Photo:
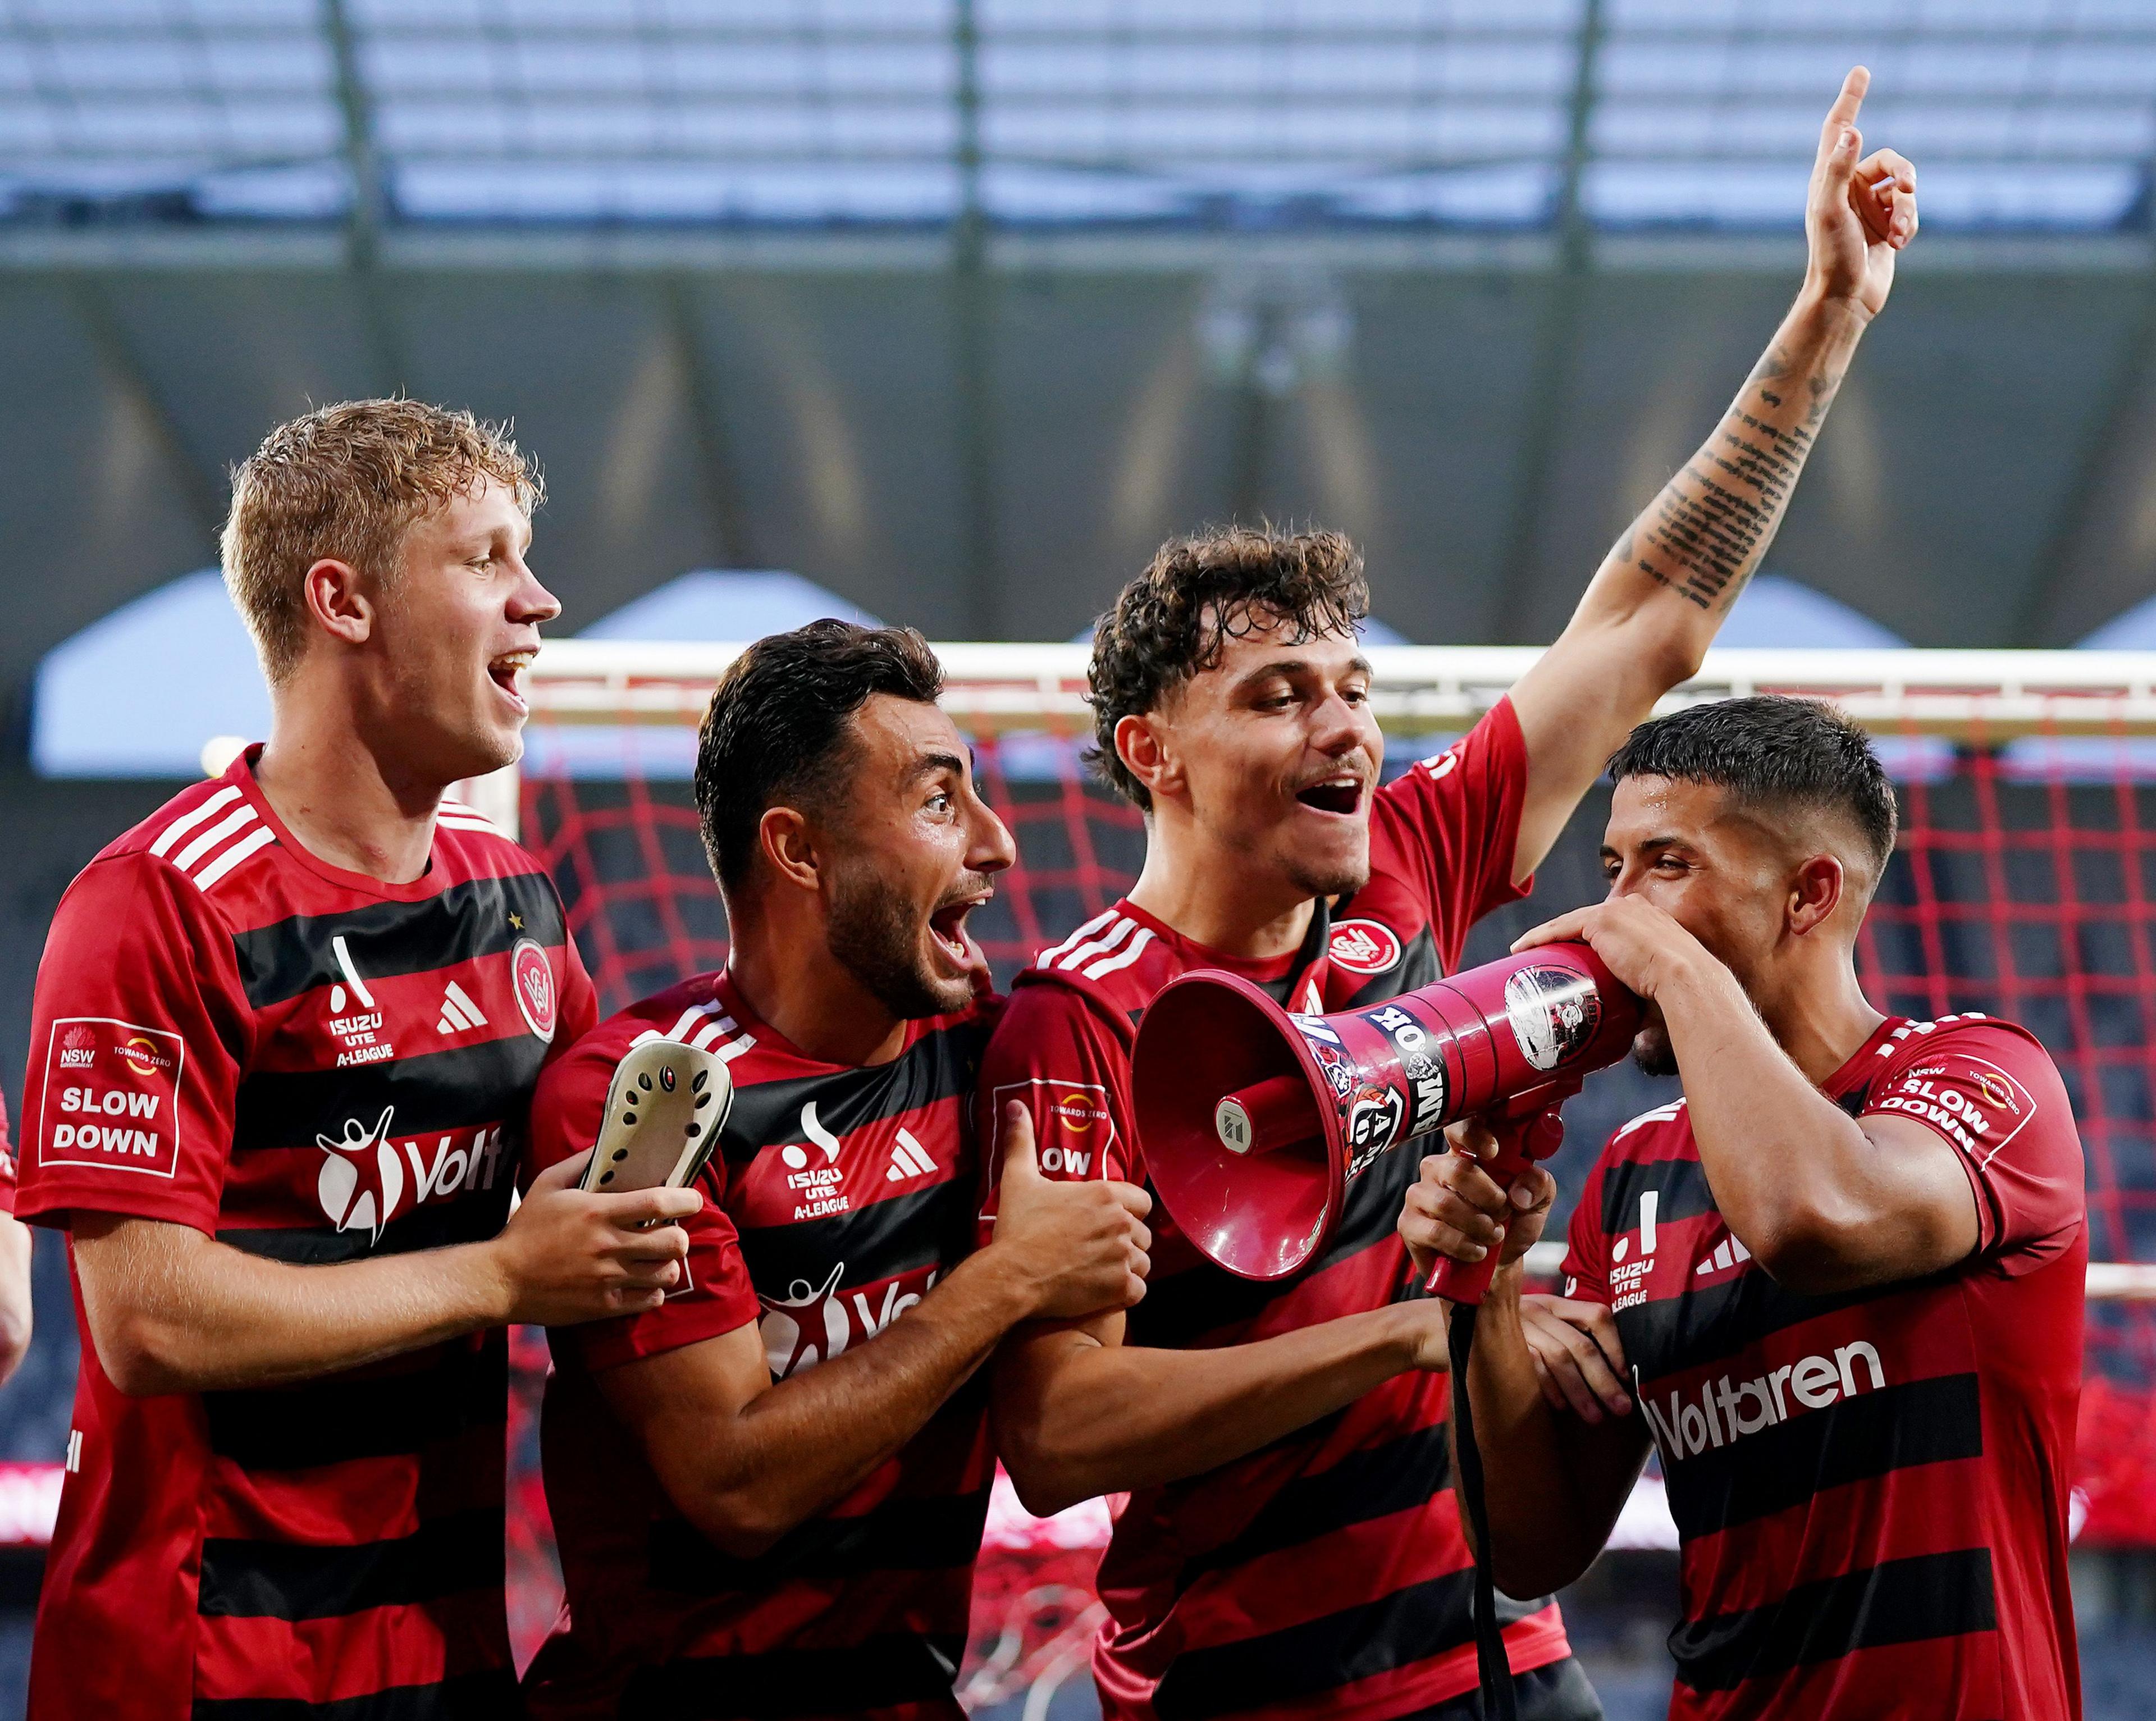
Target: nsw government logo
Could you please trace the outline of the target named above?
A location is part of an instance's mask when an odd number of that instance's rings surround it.
[[[1335,966],[1358,974],[1373,975],[1389,971],[1399,963],[1403,951],[1399,938],[1392,929],[1372,919],[1351,919],[1337,922],[1330,931],[1327,945],[1328,958]]]
[[[553,974],[542,948],[533,938],[519,938],[512,950],[512,984],[519,1009],[531,1033],[545,1041],[551,1041],[557,1029],[558,998]]]

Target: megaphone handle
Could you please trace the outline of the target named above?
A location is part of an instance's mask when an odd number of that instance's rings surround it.
[[[1553,1108],[1515,1117],[1498,1117],[1489,1120],[1499,1148],[1495,1156],[1481,1160],[1481,1168],[1507,1194],[1537,1158],[1553,1150],[1563,1135]],[[1464,1262],[1448,1257],[1440,1260],[1424,1282],[1427,1292],[1458,1304],[1480,1304],[1493,1277],[1502,1250],[1501,1245],[1491,1247],[1479,1261]]]

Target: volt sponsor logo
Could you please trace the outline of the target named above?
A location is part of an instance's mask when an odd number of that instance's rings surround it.
[[[365,1229],[372,1247],[393,1218],[424,1204],[493,1188],[503,1169],[501,1128],[495,1125],[398,1139],[391,1135],[394,1107],[385,1108],[373,1124],[348,1117],[336,1138],[318,1133],[316,1139],[326,1157],[317,1175],[316,1194],[323,1211],[338,1232]]]
[[[1884,1388],[1887,1378],[1878,1351],[1861,1339],[1827,1354],[1811,1355],[1745,1380],[1725,1376],[1702,1385],[1691,1403],[1676,1390],[1660,1403],[1641,1388],[1636,1367],[1634,1371],[1635,1389],[1666,1466],[1724,1446],[1807,1411],[1825,1409],[1845,1398]]]
[[[874,1286],[839,1292],[845,1265],[836,1264],[820,1286],[802,1277],[792,1280],[783,1297],[758,1297],[764,1310],[758,1328],[773,1378],[783,1379],[843,1354],[848,1348],[875,1337],[918,1302],[937,1282],[942,1271],[940,1266],[916,1269]]]

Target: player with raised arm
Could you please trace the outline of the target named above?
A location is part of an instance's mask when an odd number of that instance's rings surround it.
[[[516,1708],[504,1595],[506,1323],[580,1320],[655,1304],[678,1277],[688,1239],[673,1221],[701,1204],[690,1191],[598,1197],[572,1189],[573,1165],[538,1179],[507,1225],[524,1112],[542,1064],[597,1014],[552,882],[528,854],[444,789],[517,758],[526,710],[516,682],[558,606],[525,562],[538,481],[506,436],[462,414],[397,399],[333,406],[280,427],[239,470],[223,545],[227,583],[254,638],[271,690],[271,737],[109,845],[74,881],[55,914],[36,985],[18,1211],[68,1231],[83,1340],[65,1480],[35,1626],[28,1708],[36,1721],[232,1721],[268,1714],[495,1718]]]
[[[1167,545],[1098,626],[1091,676],[1100,760],[1114,783],[1147,814],[1147,855],[1134,890],[1024,972],[989,1051],[982,1094],[993,1108],[1016,1097],[1032,1111],[1045,1167],[1143,1179],[1128,1092],[1132,1024],[1165,984],[1194,968],[1229,968],[1300,1012],[1342,1010],[1424,985],[1455,964],[1473,921],[1521,894],[1611,749],[1664,692],[1691,675],[1769,541],[1863,330],[1887,300],[1897,254],[1915,234],[1914,172],[1891,152],[1863,159],[1854,123],[1867,74],[1853,71],[1826,120],[1807,214],[1810,263],[1797,301],[1712,437],[1617,542],[1558,642],[1461,742],[1380,789],[1382,745],[1353,630],[1367,604],[1359,556],[1338,536],[1231,530]],[[998,1446],[1024,1499],[1038,1512],[1099,1493],[1130,1492],[1099,1575],[1109,1614],[1095,1661],[1106,1712],[1117,1721],[1204,1716],[1371,1718],[1478,1713],[1469,1558],[1447,1482],[1443,1334],[1435,1307],[1418,1303],[1395,1225],[1415,1165],[1394,1154],[1354,1183],[1327,1253],[1280,1284],[1245,1282],[1200,1260],[1159,1215],[1150,1293],[1131,1314],[1029,1330],[1005,1349],[995,1370]],[[1513,1607],[1504,1630],[1521,1714],[1544,1720],[1599,1713],[1553,1604]]]
[[[1468,1386],[1486,1479],[1492,1571],[1502,1590],[1529,1595],[1572,1581],[1599,1552],[1650,1446],[1656,1447],[1683,1548],[1673,1717],[1804,1716],[1825,1721],[2078,1716],[2080,1690],[2067,1568],[2067,1500],[2080,1382],[2087,1245],[2082,1154],[2063,1083],[2041,1044],[2020,1027],[1974,1012],[1924,1022],[1881,1013],[1861,991],[1853,957],[1862,920],[1895,841],[1893,792],[1861,732],[1823,705],[1765,696],[1698,706],[1641,726],[1610,763],[1617,784],[1602,851],[1609,897],[1535,929],[1520,944],[1584,938],[1650,1008],[1635,1054],[1650,1071],[1681,1076],[1684,1097],[1625,1124],[1607,1144],[1573,1215],[1565,1273],[1579,1307],[1522,1309],[1517,1264],[1502,1266],[1480,1316]],[[1417,1257],[1481,1258],[1508,1212],[1502,1258],[1512,1264],[1539,1232],[1553,1189],[1537,1172],[1521,1215],[1465,1153],[1427,1158],[1401,1227]]]
[[[689,1282],[659,1309],[553,1335],[557,1366],[545,1396],[542,1462],[568,1589],[564,1621],[526,1677],[536,1716],[819,1715],[958,1718],[953,1692],[993,1469],[978,1368],[1014,1323],[1127,1307],[1144,1290],[1147,1195],[1126,1184],[1060,1184],[1040,1176],[1022,1117],[1006,1143],[1004,1210],[985,1247],[972,1246],[983,1182],[971,1114],[974,1075],[997,1009],[965,922],[1014,859],[1010,835],[975,793],[966,745],[938,705],[942,670],[916,634],[826,621],[757,642],[721,677],[701,729],[696,794],[733,940],[726,969],[691,979],[608,1020],[547,1075],[534,1109],[538,1158],[578,1157],[596,1139],[614,1065],[654,1035],[684,1040],[725,1060],[735,1096],[717,1152],[698,1179],[709,1203],[690,1221]]]

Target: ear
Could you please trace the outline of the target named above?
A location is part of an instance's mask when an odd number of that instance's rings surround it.
[[[1127,715],[1119,719],[1113,732],[1116,752],[1122,763],[1156,800],[1180,790],[1183,781],[1182,768],[1147,716]]]
[[[310,567],[302,579],[302,598],[314,625],[349,645],[363,645],[371,636],[376,615],[375,602],[357,570],[347,563],[324,557]]]
[[[811,893],[819,890],[822,881],[821,858],[809,820],[797,809],[781,805],[768,808],[761,817],[758,830],[759,846],[764,858],[781,880]]]
[[[1848,884],[1842,862],[1832,854],[1821,853],[1807,859],[1799,867],[1791,885],[1788,915],[1789,930],[1797,937],[1805,936],[1832,918],[1842,902]]]

